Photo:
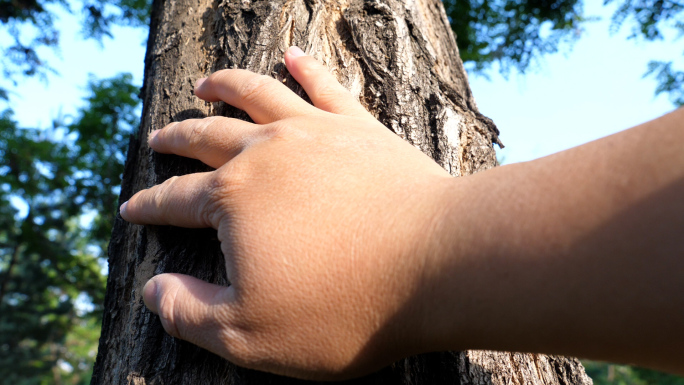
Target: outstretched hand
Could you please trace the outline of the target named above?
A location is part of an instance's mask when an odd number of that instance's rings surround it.
[[[293,47],[284,54],[287,68],[311,98],[313,107],[275,79],[243,70],[223,70],[197,82],[195,94],[206,101],[223,101],[247,112],[255,123],[218,116],[173,123],[149,135],[149,145],[153,150],[198,159],[217,170],[175,177],[157,186],[139,192],[121,207],[122,218],[133,223],[217,228],[231,287],[221,287],[181,274],[163,274],[153,277],[144,288],[144,301],[151,310],[158,314],[167,333],[198,345],[243,366],[297,377],[327,379],[360,375],[419,350],[422,340],[424,275],[429,251],[421,240],[437,224],[449,175],[425,155],[393,134],[364,109],[322,64]]]
[[[144,288],[143,298],[171,335],[199,345],[242,366],[303,378],[336,379],[362,375],[400,358],[425,351],[473,349],[538,352],[634,363],[683,375],[684,273],[684,199],[684,109],[600,140],[530,162],[501,167],[464,178],[452,178],[426,155],[397,137],[372,117],[335,79],[322,64],[293,47],[284,54],[288,69],[315,105],[308,104],[275,79],[242,70],[224,70],[197,82],[196,95],[207,101],[222,100],[249,113],[255,123],[221,117],[179,121],[149,135],[151,149],[199,159],[217,170],[176,177],[133,196],[121,209],[122,218],[135,223],[217,228],[231,286],[222,287],[176,273],[154,276]]]

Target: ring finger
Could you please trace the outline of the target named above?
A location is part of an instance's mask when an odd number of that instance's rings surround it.
[[[189,228],[202,228],[211,227],[218,228],[220,210],[213,210],[212,187],[217,172],[204,172],[172,177],[160,184],[138,192],[120,207],[120,213],[124,220],[137,224],[160,225],[171,225]]]
[[[170,153],[200,160],[211,167],[218,168],[236,156],[251,142],[255,140],[262,134],[266,127],[237,119],[215,116],[202,119],[190,119],[180,122],[172,123],[161,129],[151,133],[148,140],[151,148],[159,153]]]

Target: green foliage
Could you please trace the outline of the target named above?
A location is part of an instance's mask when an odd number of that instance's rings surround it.
[[[671,29],[681,37],[684,32],[684,2],[663,0],[625,0],[619,6],[612,19],[612,30],[617,31],[628,20],[632,20],[633,24],[630,38],[635,39],[643,38],[647,41],[661,40],[665,37],[664,30]],[[674,69],[672,60],[668,62],[660,61],[651,61],[648,65],[648,69],[645,76],[653,76],[657,81],[656,95],[663,93],[668,94],[671,101],[678,106],[684,106],[684,71]],[[604,0],[604,4],[615,2],[615,0]]]
[[[681,30],[682,26],[681,17],[680,13],[684,10],[684,3],[676,1],[660,0],[625,0],[619,6],[612,19],[612,27],[615,32],[618,29],[624,24],[626,20],[633,19],[634,24],[630,38],[642,37],[650,41],[663,38],[662,28],[669,23],[673,26]],[[616,0],[604,0],[604,4],[616,2]]]
[[[127,137],[137,125],[138,89],[132,85],[130,75],[121,75],[112,79],[90,82],[91,95],[72,124],[57,124],[50,130],[20,128],[7,110],[0,117],[0,378],[12,384],[79,383],[87,381],[97,345],[105,282],[102,259],[114,218]]]
[[[44,76],[52,70],[39,56],[38,51],[40,47],[57,47],[59,40],[59,33],[54,26],[54,15],[47,11],[45,7],[51,4],[56,4],[66,7],[66,2],[62,0],[47,0],[40,2],[33,0],[0,0],[0,23],[5,27],[10,38],[7,44],[0,45],[0,49],[3,53],[1,61],[3,74],[6,79],[16,81],[17,76]]]
[[[456,36],[461,57],[468,70],[485,76],[495,62],[501,73],[506,76],[512,68],[523,74],[537,60],[547,54],[556,52],[564,46],[569,46],[580,37],[583,24],[590,20],[584,14],[582,0],[503,0],[487,1],[481,0],[443,0],[446,11]],[[630,38],[642,38],[649,41],[665,38],[664,30],[671,29],[682,35],[684,31],[683,9],[684,2],[661,0],[604,0],[604,4],[620,3],[612,18],[611,31],[616,32],[625,24],[631,24]],[[675,105],[684,105],[684,71],[673,69],[673,62],[652,61],[645,76],[653,76],[657,81],[656,95],[666,93]]]
[[[582,361],[587,373],[592,379],[595,385],[684,385],[684,378],[652,370],[641,368],[591,361]]]
[[[17,80],[24,76],[35,76],[44,77],[54,71],[40,56],[40,48],[58,49],[60,39],[59,31],[55,27],[55,10],[60,8],[72,13],[80,13],[83,18],[83,36],[101,41],[105,36],[112,37],[111,29],[115,25],[148,26],[152,0],[103,0],[99,1],[87,0],[0,0],[0,24],[4,27],[10,38],[8,43],[0,44],[2,55],[0,62],[4,78],[17,84]],[[7,90],[0,88],[0,99],[7,99]]]
[[[131,75],[123,75],[110,79],[90,82],[91,96],[72,122],[58,121],[49,130],[20,128],[9,110],[0,113],[0,374],[1,382],[16,384],[88,384],[97,343],[104,292],[103,260],[114,217],[128,135],[138,126],[137,88],[131,84]],[[537,59],[571,45],[580,35],[585,18],[582,0],[443,0],[457,38],[461,56],[468,70],[484,74],[496,63],[504,75],[514,69],[524,74]],[[82,15],[83,37],[99,40],[112,36],[112,26],[147,26],[152,0],[0,0],[0,25],[10,38],[1,47],[0,65],[5,79],[15,82],[26,76],[44,77],[52,71],[40,55],[41,48],[59,48],[59,32],[55,26],[55,10],[61,9]],[[631,38],[664,39],[664,29],[673,28],[684,34],[683,3],[663,0],[604,0],[604,4],[620,1],[611,28],[615,31],[629,23],[632,28]],[[634,385],[651,384],[684,385],[684,379],[647,370],[607,364],[586,363],[587,370],[597,385]],[[658,93],[667,93],[675,104],[684,105],[684,72],[676,70],[671,62],[652,61],[646,74],[659,80]],[[8,100],[8,90],[0,88],[0,99]]]
[[[83,0],[83,12],[85,16],[84,30],[86,37],[93,38],[100,40],[105,36],[112,37],[111,28],[114,25],[124,25],[137,27],[149,25],[149,20],[152,0],[103,0],[97,1]]]
[[[570,43],[580,36],[580,28],[584,19],[582,1],[576,0],[504,0],[489,1],[477,0],[444,0],[444,5],[454,31],[456,35],[461,58],[470,70],[480,72],[487,69],[495,62],[499,64],[502,73],[507,74],[513,67],[523,74],[533,61],[545,54],[556,52],[563,43]]]
[[[656,89],[656,95],[663,93],[668,94],[671,102],[678,106],[684,106],[684,71],[674,70],[672,67],[673,62],[651,61],[648,66],[648,70],[644,76],[653,75],[659,83]]]
[[[446,11],[457,38],[461,57],[469,71],[485,75],[495,62],[502,74],[507,75],[513,69],[523,73],[546,54],[568,47],[581,36],[582,27],[589,19],[584,16],[582,0],[443,0]],[[100,41],[105,37],[112,37],[112,25],[148,26],[152,0],[0,0],[0,21],[11,37],[11,43],[0,48],[4,52],[0,62],[5,79],[15,81],[22,76],[44,76],[53,71],[38,53],[41,47],[57,48],[59,44],[59,33],[54,26],[54,8],[59,7],[73,13],[78,12],[82,15],[84,37]],[[612,20],[612,30],[616,31],[629,20],[632,27],[631,37],[642,37],[648,40],[663,39],[663,28],[674,28],[684,34],[684,22],[682,18],[683,2],[663,0],[604,0],[604,4],[619,3]],[[682,72],[672,69],[672,62],[651,62],[647,75],[654,75],[659,83],[655,94],[668,93],[674,104],[681,105],[684,96],[681,82]],[[7,99],[7,90],[0,88],[0,99]]]
[[[111,79],[96,81],[91,79],[89,86],[92,94],[87,100],[87,107],[80,110],[79,115],[74,123],[67,126],[69,135],[75,135],[74,148],[79,150],[73,154],[71,169],[67,170],[64,177],[72,181],[79,194],[75,199],[81,207],[99,213],[94,217],[89,236],[91,242],[99,242],[98,246],[103,250],[110,237],[120,189],[121,176],[128,144],[128,136],[139,124],[138,96],[139,88],[132,84],[132,75],[124,74]]]

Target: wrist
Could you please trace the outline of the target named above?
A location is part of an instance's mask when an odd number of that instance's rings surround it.
[[[470,335],[466,331],[469,316],[463,310],[468,297],[464,295],[466,288],[461,285],[465,267],[462,263],[470,258],[465,255],[472,253],[471,247],[467,244],[472,237],[469,233],[472,227],[467,224],[467,212],[463,207],[467,206],[468,194],[463,190],[466,184],[463,178],[452,178],[440,184],[436,200],[441,208],[433,218],[426,242],[425,263],[420,295],[421,309],[421,329],[423,336],[422,352],[465,349],[470,344],[465,340]]]
[[[462,350],[471,346],[472,328],[468,325],[473,316],[472,311],[465,311],[467,307],[469,286],[465,278],[474,274],[471,261],[475,258],[475,235],[479,235],[474,228],[475,223],[468,209],[474,199],[468,191],[470,183],[466,178],[458,178],[448,177],[435,184],[430,196],[433,204],[429,223],[425,226],[425,230],[417,234],[421,239],[421,256],[423,265],[419,288],[416,296],[418,304],[420,345],[414,353],[449,350]]]
[[[423,351],[480,349],[503,350],[525,330],[511,315],[519,311],[515,290],[519,285],[511,268],[514,264],[510,255],[518,254],[517,229],[511,231],[513,218],[508,194],[513,192],[504,191],[510,170],[518,169],[522,165],[513,165],[490,170],[464,178],[452,178],[441,187],[440,203],[441,209],[433,224],[430,243],[426,258],[423,290],[421,294],[424,307],[422,323],[425,336]]]

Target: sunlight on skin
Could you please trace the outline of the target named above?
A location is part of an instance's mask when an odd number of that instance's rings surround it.
[[[216,228],[226,255],[226,270],[231,286],[221,287],[181,274],[161,274],[151,279],[144,288],[144,303],[160,317],[165,330],[246,367],[309,379],[339,379],[363,375],[405,356],[428,351],[478,349],[548,353],[634,363],[684,374],[684,330],[684,240],[679,236],[684,225],[684,109],[620,133],[538,160],[501,167],[454,179],[425,155],[397,137],[368,114],[319,62],[290,47],[284,60],[291,74],[302,85],[315,106],[308,105],[280,82],[241,69],[223,70],[199,81],[194,94],[207,101],[222,100],[247,112],[255,123],[222,117],[184,120],[150,134],[149,145],[154,151],[198,158],[216,171],[184,175],[139,192],[121,206],[121,216],[132,223]]]

